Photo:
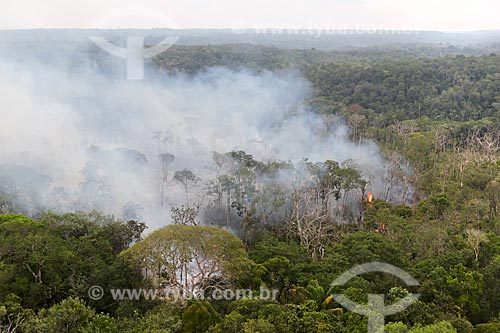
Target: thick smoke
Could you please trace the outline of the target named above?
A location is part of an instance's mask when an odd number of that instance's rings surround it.
[[[68,65],[69,61],[51,61],[51,65],[43,65],[36,61],[17,63],[11,59],[0,62],[0,191],[9,195],[25,213],[34,215],[45,209],[61,212],[96,209],[125,218],[141,218],[154,228],[170,223],[170,208],[186,204],[186,193],[181,183],[173,181],[174,171],[188,169],[202,179],[189,195],[198,202],[207,202],[205,183],[217,174],[212,160],[213,152],[224,153],[241,149],[260,161],[286,161],[297,164],[305,157],[314,162],[354,160],[369,183],[368,189],[380,197],[387,195],[387,170],[389,166],[374,142],[354,143],[348,140],[348,129],[339,118],[319,116],[302,103],[312,93],[309,84],[297,72],[261,73],[214,68],[193,76],[177,75],[137,82],[122,79],[122,74],[112,75],[98,71],[96,66],[81,65],[76,71]],[[287,183],[293,180],[292,175],[280,174],[280,181]],[[394,189],[388,199],[401,195]],[[159,198],[163,188],[164,206]]]

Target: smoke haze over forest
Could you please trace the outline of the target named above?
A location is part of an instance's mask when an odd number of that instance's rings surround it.
[[[217,175],[212,158],[214,152],[223,153],[242,150],[261,162],[284,161],[296,165],[306,158],[313,162],[336,161],[340,163],[352,159],[362,172],[363,178],[370,182],[368,189],[381,196],[387,191],[384,183],[388,166],[375,144],[369,141],[354,143],[348,139],[349,129],[340,118],[316,114],[304,101],[312,94],[310,85],[298,71],[258,72],[212,68],[190,76],[183,74],[152,75],[144,81],[126,81],[123,76],[123,61],[116,59],[81,58],[81,54],[88,54],[87,48],[75,43],[73,48],[66,46],[60,58],[25,50],[29,54],[19,61],[5,55],[0,65],[0,85],[2,117],[0,124],[0,176],[3,192],[14,197],[23,210],[31,215],[46,209],[64,212],[96,209],[127,218],[140,217],[156,227],[166,224],[170,219],[170,207],[185,205],[185,194],[179,183],[172,180],[174,170],[188,169],[202,179],[192,193],[203,205],[214,200],[205,194],[207,181]],[[160,206],[159,191],[162,167],[159,155],[167,153],[175,157],[169,168],[165,208]],[[280,182],[290,185],[292,174],[279,174]],[[357,202],[363,199],[359,192],[348,199]],[[132,217],[126,207],[135,207]]]

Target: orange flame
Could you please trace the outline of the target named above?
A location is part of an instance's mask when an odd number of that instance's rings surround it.
[[[370,192],[368,192],[367,199],[368,203],[372,203],[373,201],[373,194]]]

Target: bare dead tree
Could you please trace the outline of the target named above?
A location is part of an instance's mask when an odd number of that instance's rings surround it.
[[[488,131],[481,136],[475,134],[475,139],[479,148],[479,151],[483,153],[481,155],[486,157],[489,162],[494,162],[498,153],[500,140],[497,132]]]
[[[449,144],[449,135],[448,130],[444,129],[440,127],[441,128],[437,128],[434,132],[435,140],[435,149],[437,154],[439,154],[445,152]]]
[[[328,214],[324,210],[321,204],[317,204],[316,193],[314,190],[305,190],[307,191],[295,192],[293,195],[293,211],[289,221],[289,230],[298,237],[300,241],[300,245],[307,249],[310,253],[313,259],[323,258],[323,256],[324,240],[333,235],[334,230],[334,226]]]
[[[22,325],[26,318],[20,313],[16,314],[8,314],[6,315],[7,319],[7,323],[2,325],[1,323],[0,325],[0,333],[13,333],[17,332],[19,327]]]
[[[467,237],[467,243],[473,250],[475,254],[475,258],[477,262],[479,258],[480,248],[481,244],[484,243],[488,242],[488,237],[486,233],[478,229],[470,228],[466,231]]]
[[[397,121],[394,126],[390,127],[396,136],[403,138],[405,145],[407,142],[407,140],[410,135],[411,134],[416,132],[417,128],[415,124],[405,122]]]

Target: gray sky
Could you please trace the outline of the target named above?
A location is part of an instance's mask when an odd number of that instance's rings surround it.
[[[500,0],[477,0],[473,1],[455,0],[205,0],[144,0],[140,1],[128,0],[0,0],[0,29],[43,28],[88,28],[92,27],[107,28],[140,28],[163,27],[188,28],[233,28],[246,27],[251,28],[274,27],[282,28],[371,29],[395,29],[457,31],[476,30],[500,30]]]

